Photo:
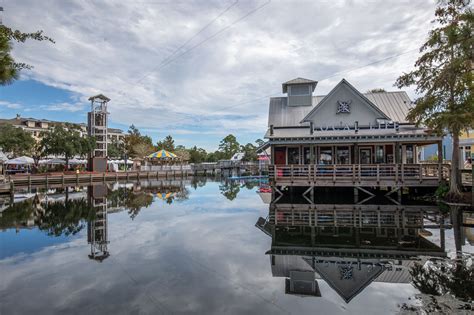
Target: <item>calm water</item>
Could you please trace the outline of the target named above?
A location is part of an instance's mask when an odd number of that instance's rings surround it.
[[[180,313],[225,314],[233,313],[274,314],[284,313],[301,314],[362,314],[415,313],[431,311],[469,314],[474,294],[472,257],[474,240],[474,214],[466,210],[432,206],[365,205],[353,210],[353,206],[334,201],[323,205],[311,206],[301,198],[282,198],[270,204],[271,193],[257,194],[258,185],[254,183],[224,183],[201,180],[192,182],[151,182],[75,188],[19,194],[14,206],[3,206],[0,219],[0,314],[52,314],[56,313],[105,314],[135,314]]]

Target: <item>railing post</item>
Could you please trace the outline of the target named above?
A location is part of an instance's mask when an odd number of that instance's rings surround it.
[[[405,164],[401,164],[401,182],[404,183],[404,172]]]
[[[277,177],[277,167],[275,164],[273,167],[273,178],[276,179]]]
[[[333,182],[336,182],[336,166],[337,165],[333,164]]]
[[[422,167],[423,167],[422,164],[419,164],[419,180],[421,184],[423,180]]]
[[[398,164],[395,164],[395,182],[398,183]]]
[[[294,169],[294,165],[291,165],[290,172],[291,181],[293,182],[294,172],[293,174]]]
[[[355,183],[356,179],[356,168],[354,163],[351,167],[352,167],[352,173],[353,183]]]
[[[377,183],[381,182],[380,181],[380,164],[377,164],[376,174],[377,178]]]

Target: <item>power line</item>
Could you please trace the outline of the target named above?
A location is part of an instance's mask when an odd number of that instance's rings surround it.
[[[157,71],[171,63],[186,54],[202,45],[208,41],[214,38],[220,34],[224,32],[230,28],[234,25],[240,22],[251,15],[255,13],[267,5],[272,1],[268,0],[268,1],[261,5],[250,11],[233,22],[225,27],[216,32],[210,36],[199,42],[193,46],[192,46],[183,52],[174,57],[175,58],[170,59],[164,63],[156,67],[153,71]]]
[[[227,7],[208,23],[196,33],[185,41],[184,43],[177,48],[167,57],[163,60],[162,60],[160,64],[152,69],[138,80],[137,81],[136,83],[139,83],[149,75],[165,63],[178,52],[183,48],[190,42],[209,27],[211,25],[227,12],[239,2],[239,0],[234,1],[231,5]]]

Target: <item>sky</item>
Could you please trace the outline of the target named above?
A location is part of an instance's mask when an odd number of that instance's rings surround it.
[[[399,1],[243,0],[218,1],[157,0],[120,1],[116,0],[0,0],[2,23],[25,32],[43,30],[55,43],[31,41],[14,45],[12,54],[17,61],[34,65],[33,69],[22,72],[20,79],[11,85],[0,87],[0,118],[29,117],[85,123],[90,96],[101,93],[109,97],[109,125],[126,130],[132,123],[156,142],[170,133],[175,139],[175,143],[215,150],[220,140],[232,132],[243,145],[263,137],[267,127],[269,96],[283,96],[280,84],[298,76],[319,81],[314,95],[326,95],[343,77],[362,92],[375,88],[397,90],[393,85],[398,75],[411,70],[431,26],[436,2],[427,0]],[[417,97],[412,89],[406,89],[412,99]]]

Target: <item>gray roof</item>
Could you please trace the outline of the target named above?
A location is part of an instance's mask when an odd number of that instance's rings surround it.
[[[274,97],[270,98],[268,126],[272,125],[277,126],[296,126],[305,125],[304,123],[300,125],[301,120],[311,111],[326,96],[312,96],[312,106],[287,106],[287,97]],[[406,92],[402,91],[397,91],[393,92],[371,93],[362,94],[380,110],[393,120],[402,123],[407,123],[406,116],[411,106],[411,101]]]
[[[312,86],[312,88],[313,92],[318,82],[313,80],[306,79],[304,78],[299,77],[294,79],[293,79],[286,82],[282,83],[282,91],[283,93],[287,93],[287,87],[288,85],[307,84],[311,84]]]

